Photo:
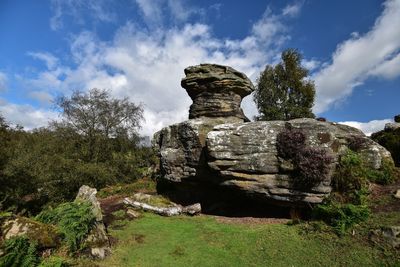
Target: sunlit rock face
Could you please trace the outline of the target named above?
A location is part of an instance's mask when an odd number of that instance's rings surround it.
[[[186,77],[181,81],[194,103],[190,106],[189,120],[166,127],[155,134],[153,142],[160,158],[160,182],[166,181],[179,186],[189,184],[198,191],[203,191],[203,197],[207,197],[208,188],[224,191],[228,189],[232,192],[284,205],[299,205],[321,203],[331,192],[331,178],[339,157],[347,149],[350,139],[355,136],[364,140],[360,151],[372,169],[379,169],[384,158],[391,160],[390,152],[367,137],[356,128],[339,124],[311,119],[297,119],[289,121],[279,121],[249,122],[240,107],[241,99],[255,90],[253,84],[244,74],[226,66],[206,64],[185,68]],[[298,189],[292,182],[295,174],[291,162],[280,157],[277,148],[277,135],[288,127],[300,129],[306,137],[306,146],[324,149],[333,159],[330,165],[330,171],[326,178],[318,184],[306,189]]]
[[[186,77],[181,82],[181,86],[186,89],[193,102],[189,111],[189,119],[204,117],[236,117],[248,121],[243,112],[240,106],[242,99],[254,91],[254,86],[245,74],[237,71],[231,67],[213,64],[203,64],[195,66],[189,67],[185,69]]]

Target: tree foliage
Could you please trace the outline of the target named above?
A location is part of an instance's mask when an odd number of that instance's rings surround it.
[[[143,118],[143,108],[131,102],[127,98],[121,99],[112,98],[106,90],[92,89],[87,93],[76,91],[70,97],[59,97],[55,103],[60,110],[63,118],[61,122],[52,122],[53,127],[61,131],[66,135],[79,135],[83,137],[82,143],[78,144],[82,149],[83,154],[85,160],[91,162],[102,162],[108,159],[107,157],[114,146],[125,146],[130,143],[133,144],[138,141],[138,136],[137,131]],[[110,139],[116,142],[105,142]]]
[[[57,122],[52,122],[49,127],[25,131],[20,128],[8,125],[4,119],[0,118],[0,179],[0,209],[8,209],[36,213],[45,205],[55,204],[73,199],[81,185],[85,184],[98,189],[117,183],[127,183],[142,177],[154,160],[152,148],[138,146],[139,137],[137,132],[142,118],[142,108],[130,102],[126,99],[114,99],[106,91],[94,89],[87,93],[77,92],[73,93],[71,97],[63,97],[58,99],[57,104],[61,112],[62,120]]]
[[[257,106],[260,115],[255,119],[262,120],[289,120],[297,118],[307,117],[314,118],[312,111],[315,95],[315,87],[313,82],[306,79],[309,70],[301,66],[301,62],[302,56],[296,49],[288,49],[283,51],[281,57],[282,61],[275,66],[267,65],[265,69],[257,80],[257,84],[254,96],[254,100]]]

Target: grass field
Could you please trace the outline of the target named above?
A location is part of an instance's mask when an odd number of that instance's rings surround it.
[[[207,216],[189,217],[174,217],[168,218],[146,213],[142,218],[131,221],[116,221],[110,231],[111,235],[118,240],[113,249],[113,254],[105,260],[97,262],[100,266],[219,266],[376,266],[395,266],[394,260],[385,259],[384,252],[350,235],[343,237],[338,237],[332,233],[322,232],[304,231],[304,225],[268,224],[231,224],[218,222],[214,217]]]

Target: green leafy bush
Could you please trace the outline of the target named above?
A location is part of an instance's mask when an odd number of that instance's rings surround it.
[[[374,133],[371,136],[372,139],[384,147],[390,152],[397,167],[400,167],[400,128],[398,128],[398,129],[386,131],[384,130]]]
[[[35,267],[39,262],[39,257],[37,251],[38,247],[36,243],[31,241],[27,237],[21,236],[20,237],[12,238],[5,241],[4,248],[4,255],[0,259],[0,266],[5,267]]]
[[[377,170],[369,169],[365,169],[365,174],[369,181],[385,185],[394,182],[395,178],[395,167],[392,161],[390,161],[386,159],[383,159],[381,169]]]
[[[369,216],[370,212],[369,208],[365,205],[343,204],[335,202],[330,202],[325,204],[316,206],[313,211],[313,214],[316,219],[322,220],[333,227],[338,234],[344,234],[349,228],[358,223],[367,220]]]
[[[345,154],[340,157],[332,182],[333,188],[336,191],[342,193],[348,193],[353,192],[362,188],[367,182],[365,175],[365,172],[361,155],[349,149],[348,149]]]
[[[48,258],[47,258],[42,261],[39,265],[38,267],[67,267],[71,266],[62,258],[53,256]]]
[[[82,249],[81,245],[81,241],[87,236],[91,229],[95,221],[95,217],[91,209],[91,204],[87,202],[80,202],[76,201],[74,202],[69,202],[61,204],[57,207],[53,209],[48,209],[41,212],[41,213],[35,217],[39,221],[56,225],[59,229],[63,236],[64,240],[68,247],[71,252],[74,252]]]

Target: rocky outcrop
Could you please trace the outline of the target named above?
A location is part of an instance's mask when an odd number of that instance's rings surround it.
[[[202,64],[195,66],[189,67],[185,69],[186,76],[181,83],[182,87],[186,89],[193,102],[189,111],[189,119],[204,117],[234,117],[248,121],[243,112],[240,106],[242,98],[252,93],[254,89],[253,85],[246,75],[233,69],[231,67],[213,64]]]
[[[46,224],[24,217],[12,215],[5,219],[1,225],[1,236],[6,240],[15,237],[22,236],[26,236],[31,240],[36,242],[40,248],[54,248],[59,245],[61,240],[56,228],[54,226]]]
[[[97,191],[96,189],[85,185],[82,185],[76,197],[76,201],[86,201],[92,204],[92,212],[96,220],[93,227],[89,234],[83,242],[85,246],[89,248],[89,254],[93,257],[102,259],[106,257],[110,252],[110,243],[107,235],[105,226],[103,222],[103,217],[100,205],[96,197]]]
[[[285,205],[303,205],[307,203],[320,203],[331,191],[331,177],[339,156],[345,151],[355,137],[361,145],[360,152],[371,169],[380,169],[384,159],[391,160],[390,152],[367,137],[360,131],[352,127],[329,122],[310,119],[298,119],[290,121],[246,122],[240,107],[241,98],[253,91],[253,86],[246,76],[228,67],[217,65],[204,64],[185,69],[186,77],[182,81],[182,86],[187,89],[189,95],[193,100],[188,121],[172,125],[155,134],[154,145],[159,152],[161,177],[160,182],[166,181],[179,186],[189,184],[195,187],[194,193],[211,187],[230,190],[248,196]],[[277,150],[277,135],[288,127],[301,129],[306,137],[306,146],[317,147],[323,150],[333,158],[329,166],[329,174],[321,182],[306,189],[299,189],[292,181],[294,170],[293,162],[280,157]],[[218,103],[212,107],[207,103]],[[225,103],[236,103],[231,105]]]
[[[293,182],[293,166],[291,162],[280,157],[277,148],[277,135],[288,127],[301,130],[305,133],[307,146],[321,148],[334,158],[330,168],[332,173],[339,156],[347,149],[350,140],[355,137],[364,140],[360,152],[367,161],[370,168],[379,169],[384,158],[390,159],[390,153],[385,149],[371,140],[358,130],[348,126],[308,119],[297,119],[289,121],[263,121],[247,123],[240,123],[217,125],[208,135],[207,144],[208,166],[215,171],[219,179],[224,179],[219,183],[224,186],[233,187],[248,194],[254,194],[272,200],[291,203],[320,203],[331,191],[331,174],[324,180],[311,188],[299,190]]]

